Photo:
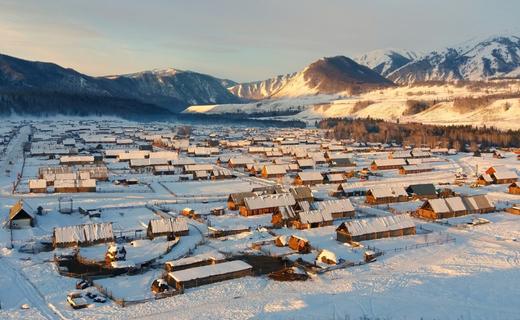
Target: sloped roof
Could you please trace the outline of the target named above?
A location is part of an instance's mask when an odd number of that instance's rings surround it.
[[[310,172],[299,172],[298,175],[303,181],[322,181],[323,179],[323,177],[321,173],[316,171],[312,171]]]
[[[414,227],[415,227],[415,224],[409,215],[402,214],[404,215],[398,215],[374,218],[366,219],[354,220],[342,223],[337,230],[345,229],[353,236],[359,236],[378,232],[391,231]]]
[[[283,193],[281,194],[271,194],[253,197],[244,198],[245,205],[249,210],[253,210],[265,208],[272,208],[286,206],[293,206],[296,202],[292,194],[288,193]]]
[[[348,212],[353,211],[355,210],[350,200],[348,198],[346,199],[331,200],[321,201],[316,203],[317,208],[321,211],[332,213]]]

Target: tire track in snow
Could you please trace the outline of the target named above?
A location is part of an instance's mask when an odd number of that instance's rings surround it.
[[[28,278],[24,275],[22,271],[17,270],[6,258],[1,258],[0,267],[0,271],[10,276],[16,286],[15,288],[19,289],[22,293],[24,297],[28,300],[32,307],[36,308],[44,318],[49,319],[54,319],[58,318],[63,319],[67,319],[62,314],[57,311],[55,307],[47,303],[46,299]]]

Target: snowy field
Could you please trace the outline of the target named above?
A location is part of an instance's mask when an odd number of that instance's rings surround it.
[[[437,223],[413,218],[418,234],[402,237],[363,241],[356,247],[336,241],[335,229],[347,219],[333,221],[333,225],[305,230],[271,229],[271,214],[246,217],[228,209],[223,216],[209,215],[212,208],[225,207],[228,194],[274,184],[280,180],[251,177],[239,169],[232,172],[239,177],[232,180],[179,181],[178,176],[154,176],[149,173],[133,171],[113,159],[109,160],[109,181],[99,184],[98,192],[65,194],[45,193],[28,193],[28,181],[37,177],[39,167],[58,166],[58,160],[40,156],[24,156],[21,146],[40,124],[18,126],[0,160],[0,207],[3,222],[7,221],[10,207],[21,197],[33,208],[42,207],[43,214],[36,216],[36,227],[11,231],[5,224],[0,230],[0,319],[339,319],[520,319],[520,308],[517,303],[520,297],[520,217],[502,210],[520,201],[520,195],[507,194],[507,184],[474,187],[475,177],[491,166],[501,166],[520,174],[520,163],[514,153],[506,151],[504,160],[487,154],[476,158],[469,153],[436,156],[442,161],[430,163],[435,171],[402,176],[395,170],[388,170],[365,181],[350,179],[346,184],[365,187],[430,183],[466,195],[486,194],[498,208],[497,212],[453,218]],[[185,208],[191,208],[203,218],[188,219],[189,234],[168,242],[165,237],[124,242],[128,260],[137,263],[154,260],[153,264],[142,272],[95,279],[94,284],[105,289],[116,299],[146,302],[121,306],[110,299],[104,303],[89,302],[88,308],[75,310],[66,302],[67,293],[74,291],[77,279],[60,274],[53,256],[73,252],[73,248],[56,249],[48,252],[29,253],[19,249],[52,239],[53,228],[94,223],[112,223],[114,232],[132,232],[146,229],[150,220],[176,216]],[[256,252],[251,246],[265,241],[264,251],[312,261],[321,249],[331,250],[339,258],[355,263],[363,261],[365,250],[374,248],[385,253],[374,262],[316,274],[311,273],[308,281],[278,282],[265,276],[249,276],[188,289],[182,294],[155,300],[150,288],[153,281],[163,276],[165,262],[199,254],[217,251],[230,256]],[[352,197],[351,201],[356,209],[356,217],[382,217],[415,210],[423,204],[421,200],[373,206],[364,203],[365,197]],[[301,255],[287,247],[279,248],[271,243],[279,235],[295,235],[309,240],[313,248],[311,254]],[[190,143],[202,143],[207,136],[215,132],[229,132],[225,138],[235,141],[246,139],[241,128],[195,128],[197,133]],[[88,260],[104,261],[107,244],[79,247],[79,254]],[[209,226],[223,229],[237,227],[250,228],[249,232],[218,238],[207,237]],[[369,165],[374,158],[387,158],[387,153],[360,153],[352,153],[358,170]],[[337,183],[312,186],[313,193],[325,199],[333,199],[329,192],[337,190]],[[64,214],[59,212],[60,198],[72,198],[74,213]],[[115,176],[139,179],[138,185],[115,185],[111,181]],[[79,214],[77,207],[100,210],[100,218]],[[219,157],[248,153],[245,149],[222,149]],[[150,135],[159,134],[161,125],[143,125],[142,130]],[[194,158],[197,163],[215,163],[217,157]],[[476,218],[484,218],[489,222],[479,225],[469,224]],[[467,175],[465,182],[455,184],[455,175]],[[319,145],[302,144],[303,149],[319,149]],[[282,181],[288,188],[294,179],[286,177]],[[263,156],[255,154],[251,158],[267,162]],[[97,124],[89,123],[88,130],[96,130]],[[277,129],[265,133],[276,137]],[[315,169],[323,172],[329,168],[322,166]],[[260,133],[254,132],[247,137],[257,137]]]

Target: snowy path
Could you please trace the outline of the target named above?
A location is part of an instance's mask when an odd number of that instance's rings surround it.
[[[0,270],[4,275],[8,275],[17,286],[10,288],[10,290],[19,291],[21,296],[22,296],[28,300],[31,308],[36,308],[45,319],[54,319],[58,318],[63,319],[68,319],[58,312],[56,308],[47,302],[45,298],[29,279],[20,271],[5,258],[0,258]]]

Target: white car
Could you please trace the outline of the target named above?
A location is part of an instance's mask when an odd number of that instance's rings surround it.
[[[82,295],[80,292],[72,292],[74,293],[69,293],[67,296],[67,302],[75,309],[79,309],[84,308],[88,306],[88,302],[87,301]]]

